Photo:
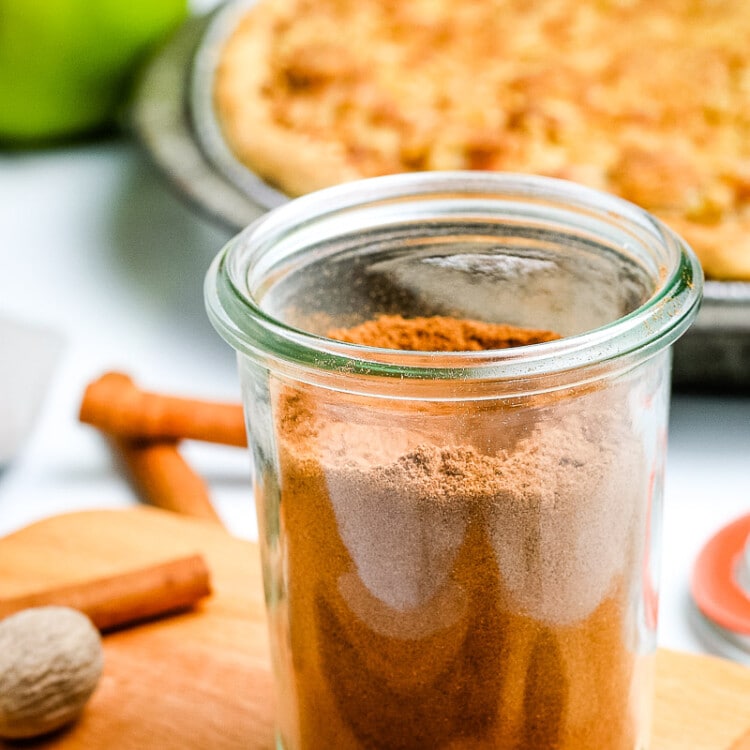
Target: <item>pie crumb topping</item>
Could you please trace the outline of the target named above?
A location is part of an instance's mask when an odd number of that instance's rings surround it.
[[[244,16],[224,46],[215,81],[215,106],[228,143],[241,162],[291,196],[349,180],[403,171],[474,169],[525,172],[566,178],[620,195],[652,212],[685,237],[699,255],[708,277],[750,279],[750,5],[744,0],[465,0],[260,0]]]

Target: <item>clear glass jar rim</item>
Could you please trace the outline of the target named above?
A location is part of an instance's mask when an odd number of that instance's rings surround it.
[[[496,380],[542,376],[610,362],[631,355],[641,360],[669,346],[686,330],[698,311],[704,279],[699,261],[687,244],[651,214],[620,198],[564,180],[513,173],[458,171],[397,174],[347,183],[303,196],[269,212],[236,236],[218,253],[208,272],[205,285],[207,313],[218,331],[238,352],[321,371],[402,378]],[[602,217],[613,217],[650,234],[667,252],[672,262],[665,270],[656,289],[645,303],[630,313],[599,328],[553,341],[508,349],[459,352],[424,352],[383,349],[341,342],[291,326],[269,315],[243,288],[249,269],[250,249],[262,246],[272,252],[275,242],[297,230],[328,217],[382,203],[427,200],[448,194],[460,200],[501,195],[530,207],[542,201],[552,202],[558,207]]]

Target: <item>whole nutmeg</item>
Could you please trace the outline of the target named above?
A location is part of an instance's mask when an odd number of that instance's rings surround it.
[[[0,737],[9,739],[26,738],[48,733],[65,725],[77,718],[96,686],[103,668],[103,656],[100,635],[86,615],[72,609],[52,606],[27,609],[0,621]]]

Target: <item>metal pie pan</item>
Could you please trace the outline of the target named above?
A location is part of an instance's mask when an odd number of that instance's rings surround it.
[[[128,124],[152,160],[181,196],[201,212],[234,234],[265,212],[290,200],[285,194],[256,175],[235,158],[223,138],[212,102],[213,79],[222,43],[254,0],[240,0],[221,6],[209,15],[189,19],[149,61],[136,84],[128,113]],[[702,309],[691,329],[674,347],[674,383],[677,388],[750,393],[750,282],[706,281]]]

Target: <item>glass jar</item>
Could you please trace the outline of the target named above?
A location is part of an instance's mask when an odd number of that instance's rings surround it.
[[[537,748],[561,750],[642,750],[649,746],[652,662],[655,647],[658,553],[670,375],[670,346],[695,317],[703,285],[699,263],[683,242],[650,215],[620,199],[554,179],[495,173],[432,173],[390,176],[346,184],[295,200],[260,219],[228,244],[213,263],[206,286],[208,312],[219,333],[236,349],[255,468],[255,494],[278,705],[278,746],[287,750]],[[331,333],[386,315],[466,319],[556,331],[562,338],[513,348],[450,352],[407,350],[342,342]]]

